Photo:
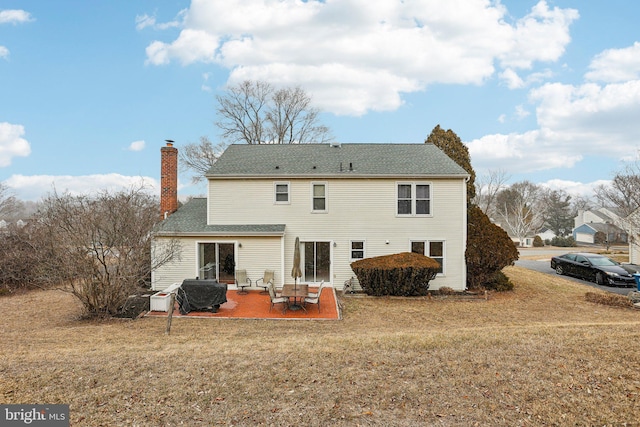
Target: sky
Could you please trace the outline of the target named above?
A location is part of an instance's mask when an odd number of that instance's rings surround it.
[[[0,179],[19,199],[36,201],[52,191],[85,194],[104,189],[115,190],[140,185],[159,194],[160,149],[168,138],[178,147],[206,136],[215,143],[221,139],[216,126],[216,95],[223,94],[227,85],[247,80],[265,80],[277,87],[300,86],[310,95],[336,140],[343,143],[423,143],[436,125],[453,130],[469,148],[472,166],[479,178],[500,170],[511,183],[526,180],[576,195],[591,196],[593,187],[607,182],[628,163],[638,160],[640,141],[640,2],[625,0],[446,0],[152,0],[56,0],[1,0],[0,5]],[[193,185],[188,172],[180,170],[180,196],[205,194],[206,184]]]

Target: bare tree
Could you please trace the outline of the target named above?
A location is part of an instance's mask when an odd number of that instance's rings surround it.
[[[495,201],[498,193],[505,188],[506,184],[510,177],[505,170],[500,169],[496,170],[490,170],[475,181],[476,191],[476,196],[473,201],[483,212],[486,215],[490,217],[495,213]]]
[[[640,164],[637,162],[628,166],[623,170],[615,175],[610,185],[601,185],[595,188],[596,199],[604,206],[614,207],[618,209],[621,217],[627,217],[636,211],[640,205]]]
[[[594,203],[591,199],[585,196],[581,195],[578,195],[573,197],[572,204],[573,212],[576,213],[580,210],[589,210],[593,207]]]
[[[216,96],[219,106],[217,111],[221,119],[216,124],[221,129],[223,140],[233,143],[264,144],[306,143],[311,142],[323,143],[331,140],[329,129],[319,123],[319,110],[313,107],[310,96],[301,88],[284,88],[277,90],[268,82],[247,80],[237,85],[229,87],[226,93]]]
[[[506,227],[511,234],[519,239],[520,245],[523,245],[526,237],[535,233],[541,228],[544,222],[544,211],[540,205],[539,201],[540,195],[540,187],[528,181],[524,181],[513,184],[508,188],[501,191],[497,197],[498,212]]]
[[[40,247],[37,243],[39,240],[37,235],[38,231],[37,224],[33,222],[29,222],[24,226],[20,227],[15,223],[9,223],[5,229],[0,230],[0,288],[4,292],[11,291],[22,288],[31,288],[40,286],[42,282],[34,272],[42,260],[39,255]]]
[[[319,123],[320,110],[312,106],[312,99],[301,87],[275,89],[269,82],[248,80],[228,88],[224,94],[216,96],[218,104],[217,112],[220,118],[216,123],[221,132],[222,142],[215,145],[206,137],[201,137],[200,142],[187,144],[180,149],[180,163],[194,173],[192,179],[194,183],[201,181],[206,173],[217,160],[229,143],[272,144],[327,143],[333,139],[328,127]]]
[[[155,198],[138,188],[112,194],[105,191],[93,197],[83,195],[79,196],[52,194],[44,199],[38,222],[42,228],[44,236],[39,244],[42,255],[47,260],[39,264],[37,274],[79,298],[88,316],[109,316],[118,314],[129,296],[148,284],[150,272],[179,255],[177,243],[166,245],[156,251],[152,261],[151,252],[152,232],[159,220],[157,213],[158,206]]]
[[[4,183],[0,182],[0,219],[13,219],[19,213],[22,208],[21,202],[11,193],[9,189]]]
[[[272,97],[272,104],[266,114],[268,137],[268,142],[282,144],[290,144],[310,142],[316,142],[320,143],[327,142],[331,139],[330,132],[327,126],[319,124],[319,110],[311,105],[311,99],[301,87],[294,88],[283,88],[276,91]]]
[[[180,163],[189,170],[194,172],[192,179],[192,183],[197,183],[203,180],[204,176],[214,163],[215,163],[226,147],[225,143],[220,143],[214,146],[206,136],[202,136],[199,143],[192,143],[184,145],[179,152]]]
[[[616,225],[621,227],[628,233],[630,241],[636,246],[640,243],[638,237],[640,233],[640,162],[636,162],[629,165],[615,175],[610,185],[602,185],[595,188],[596,197],[603,206],[616,208],[620,220]]]

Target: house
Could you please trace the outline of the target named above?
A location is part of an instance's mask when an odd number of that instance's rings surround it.
[[[354,275],[349,264],[363,258],[412,251],[425,254],[441,263],[440,274],[431,282],[432,290],[445,286],[457,290],[466,289],[466,271],[465,256],[467,227],[466,204],[467,172],[432,144],[333,144],[251,145],[230,145],[206,175],[208,182],[207,198],[194,198],[177,209],[177,151],[173,146],[162,147],[161,207],[164,219],[154,239],[154,248],[176,238],[181,245],[180,256],[151,273],[153,290],[162,290],[187,278],[214,278],[221,282],[234,283],[235,269],[245,269],[254,286],[266,269],[275,271],[275,286],[291,283],[295,240],[299,238],[302,263],[301,283],[316,284],[323,280],[339,290]]]
[[[628,239],[627,234],[618,224],[622,224],[623,220],[615,208],[602,207],[596,210],[579,210],[578,214],[574,220],[574,228],[572,234],[576,243],[591,244],[596,243],[596,233],[603,233],[608,242],[615,243],[627,243]]]
[[[509,230],[505,228],[499,223],[494,223],[498,226],[504,230],[512,241],[516,247],[533,247],[533,241],[535,236],[530,233],[525,237],[521,241],[520,237],[516,236]]]
[[[542,240],[544,242],[549,241],[555,238],[557,236],[556,235],[553,230],[550,229],[546,227],[543,227],[537,234]]]

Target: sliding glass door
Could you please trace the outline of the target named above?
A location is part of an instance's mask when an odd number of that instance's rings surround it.
[[[324,241],[301,242],[302,258],[304,262],[303,281],[310,283],[318,283],[323,280],[327,283],[330,283],[331,251],[331,247],[330,242]]]
[[[222,243],[215,242],[211,243],[198,243],[198,264],[199,272],[198,276],[202,279],[214,279],[221,283],[234,283],[235,273],[235,258],[234,243]]]

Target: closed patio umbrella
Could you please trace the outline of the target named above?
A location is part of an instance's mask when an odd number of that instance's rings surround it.
[[[296,237],[294,249],[293,267],[292,270],[291,275],[294,279],[294,283],[297,287],[297,279],[301,277],[302,275],[300,264],[301,263],[300,246],[299,237]]]

